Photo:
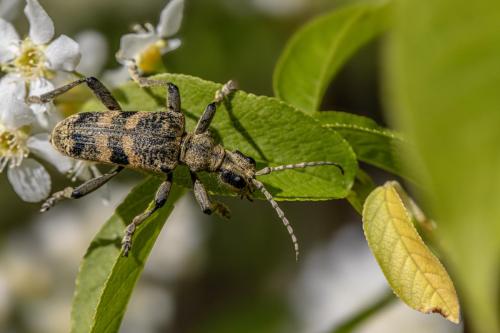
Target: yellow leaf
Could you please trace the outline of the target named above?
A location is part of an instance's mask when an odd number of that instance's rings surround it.
[[[377,187],[366,199],[363,210],[363,225],[368,244],[391,287],[398,297],[411,307],[425,313],[437,312],[454,323],[459,323],[459,303],[453,283],[445,269],[440,262],[425,245],[412,222],[412,218],[397,190],[401,188],[397,182],[388,182],[383,186]]]

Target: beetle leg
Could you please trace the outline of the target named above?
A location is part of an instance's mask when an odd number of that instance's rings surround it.
[[[93,77],[88,77],[77,80],[65,85],[43,94],[39,96],[31,96],[27,97],[27,102],[30,103],[41,104],[50,102],[58,96],[79,85],[84,83],[91,89],[93,93],[99,100],[108,110],[117,111],[121,111],[121,107],[116,100],[109,91],[97,78]]]
[[[127,67],[130,75],[133,80],[142,87],[168,87],[169,84],[170,83],[164,80],[156,80],[145,77],[141,74],[135,61],[133,60],[128,60],[128,62]]]
[[[167,107],[168,111],[175,112],[181,112],[181,107],[179,90],[177,86],[170,82],[162,80],[156,80],[147,78],[141,75],[135,61],[129,60],[128,68],[130,75],[135,82],[141,87],[166,87],[168,92]]]
[[[216,92],[214,102],[210,103],[205,109],[196,126],[194,133],[199,134],[203,133],[208,130],[209,126],[215,115],[217,105],[221,103],[230,93],[236,90],[236,85],[234,81],[231,80],[224,84],[222,88]]]
[[[125,234],[122,240],[122,250],[123,256],[128,256],[132,246],[132,238],[134,234],[137,227],[149,217],[157,210],[163,206],[167,200],[172,184],[173,174],[168,172],[167,178],[159,187],[156,193],[154,201],[154,205],[152,208],[148,209],[141,214],[135,217],[125,230]]]
[[[210,215],[214,212],[226,219],[230,219],[230,212],[228,208],[224,204],[217,202],[212,202],[203,184],[198,178],[195,173],[191,172],[191,176],[193,183],[194,194],[197,201],[202,209],[203,213]]]
[[[172,112],[181,113],[181,101],[178,87],[172,83],[168,82],[167,83],[168,96],[167,101],[167,108],[169,112]]]
[[[209,104],[208,104],[198,122],[194,131],[195,134],[200,134],[205,132],[209,127],[212,120],[215,115],[216,111],[216,104],[217,103],[213,102]]]
[[[168,109],[178,112],[181,112],[179,92],[177,87],[172,83],[161,80],[150,79],[142,76],[135,61],[129,60],[128,68],[131,78],[142,87],[167,87],[169,93],[168,104],[167,102]],[[230,80],[220,89],[215,94],[214,102],[208,105],[199,122],[195,131],[197,133],[201,133],[207,130],[213,117],[215,114],[215,106],[220,103],[230,94],[237,89],[235,81]]]
[[[96,190],[105,184],[116,175],[123,170],[123,167],[119,166],[114,168],[109,172],[101,176],[91,179],[87,181],[75,188],[68,187],[63,190],[54,193],[43,203],[40,211],[44,212],[48,210],[52,207],[58,202],[62,200],[69,199],[77,199],[82,197]]]

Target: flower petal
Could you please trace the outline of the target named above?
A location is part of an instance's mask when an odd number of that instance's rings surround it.
[[[56,71],[51,75],[49,83],[50,82],[54,87],[60,87],[69,83],[77,80],[82,78],[78,76],[73,72],[60,71]]]
[[[30,82],[30,91],[29,96],[36,95],[40,95],[50,91],[54,89],[54,85],[49,81],[44,78],[38,78],[31,81]]]
[[[0,97],[5,98],[4,96],[14,96],[21,100],[24,100],[26,96],[26,85],[24,80],[19,74],[15,73],[9,73],[0,79]],[[1,114],[1,109],[0,112]]]
[[[33,130],[39,130],[48,131],[52,129],[58,121],[60,121],[62,118],[52,102],[42,104],[31,104],[30,107],[33,112],[36,119],[35,125],[39,126]],[[34,80],[30,84],[30,89],[29,96],[34,96],[32,95],[38,96],[54,89],[54,85],[49,81],[43,78],[39,78]]]
[[[22,161],[20,166],[8,169],[8,178],[15,192],[19,195],[22,200],[29,202],[39,202],[49,195],[51,187],[51,180],[49,175],[43,166],[35,160],[29,158]]]
[[[160,37],[153,33],[133,33],[131,34],[127,34],[121,37],[120,44],[120,49],[117,54],[117,60],[123,64],[125,60],[130,60],[134,59],[145,49],[150,45],[161,39]]]
[[[62,120],[62,117],[53,103],[46,103],[48,104],[40,105],[34,104],[30,106],[33,112],[35,117],[35,121],[33,123],[34,127],[32,129],[33,132],[46,132],[51,131],[58,122]]]
[[[1,116],[2,116],[0,120],[5,127],[11,129],[16,129],[32,123],[36,120],[32,111],[26,104],[19,100],[11,97],[0,102],[0,108],[5,109]]]
[[[107,42],[103,34],[99,32],[91,30],[80,32],[75,38],[80,46],[81,52],[81,59],[77,69],[77,71],[87,76],[95,76],[101,72],[107,60],[108,48]]]
[[[174,50],[180,47],[182,43],[180,39],[178,38],[174,38],[176,39],[170,39],[166,40],[166,46],[160,50],[162,55]]]
[[[43,159],[50,163],[57,168],[60,173],[67,173],[71,169],[73,165],[73,161],[69,158],[63,155],[53,148],[49,141],[49,135],[46,133],[41,133],[30,137],[27,142],[27,145],[31,152],[38,157]]]
[[[15,58],[16,54],[15,55],[16,46],[19,42],[19,36],[16,31],[12,24],[0,18],[0,63],[4,63]]]
[[[32,111],[27,104],[20,100],[14,91],[15,85],[2,84],[0,81],[0,123],[7,128],[12,129],[16,129],[25,125],[31,124],[35,119]]]
[[[26,0],[27,4],[24,9],[24,12],[30,24],[29,33],[30,38],[34,43],[38,45],[47,43],[53,38],[54,34],[54,25],[52,20],[45,11],[42,7],[37,0]]]
[[[49,45],[45,51],[45,54],[48,60],[50,68],[56,70],[73,71],[79,63],[81,57],[80,48],[78,44],[72,39],[65,35],[61,35],[56,39],[52,42]]]
[[[157,27],[157,32],[160,37],[165,38],[169,37],[177,33],[180,27],[182,20],[183,16],[184,0],[171,0],[165,7],[162,11],[160,15],[160,19],[159,23]]]

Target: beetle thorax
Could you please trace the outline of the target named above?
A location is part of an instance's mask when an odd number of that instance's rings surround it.
[[[215,142],[209,131],[201,134],[187,134],[183,139],[181,145],[180,162],[188,166],[189,169],[194,172],[203,171],[209,171],[213,172],[218,169],[224,159],[225,152],[223,147]]]

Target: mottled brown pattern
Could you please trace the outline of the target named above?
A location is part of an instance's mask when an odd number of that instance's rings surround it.
[[[159,172],[163,172],[174,169],[178,163],[182,135],[184,134],[184,117],[181,113],[159,112],[129,112],[110,111],[106,112],[95,112],[81,113],[70,117],[57,124],[53,134],[52,141],[55,147],[64,154],[80,159],[121,165],[132,168]]]
[[[141,165],[142,163],[141,157],[135,153],[134,148],[134,139],[131,135],[126,135],[122,137],[123,142],[123,146],[125,154],[128,156],[130,165]]]
[[[124,127],[126,130],[130,130],[134,129],[137,125],[142,116],[142,113],[137,113],[133,114],[128,117]]]
[[[98,123],[102,125],[103,126],[110,126],[113,124],[114,124],[116,118],[119,118],[120,113],[124,113],[122,112],[117,111],[119,112],[114,111],[116,112],[103,112],[97,113],[98,115]]]
[[[103,161],[110,161],[111,155],[111,151],[108,147],[108,136],[106,135],[98,134],[100,135],[96,135],[96,149],[98,152],[98,154]]]

